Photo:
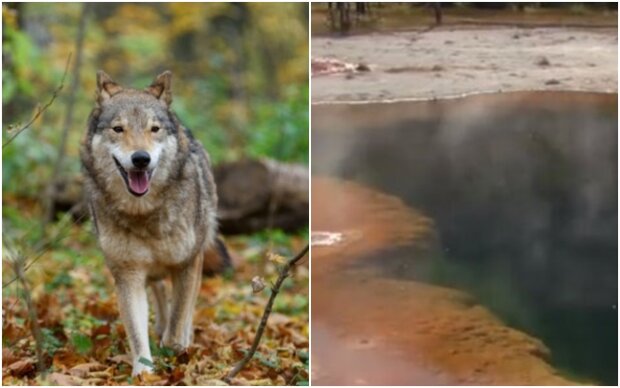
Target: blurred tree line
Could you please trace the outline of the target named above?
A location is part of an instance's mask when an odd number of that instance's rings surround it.
[[[63,130],[67,126],[67,156],[62,167],[63,176],[79,172],[78,148],[94,98],[96,71],[101,68],[122,84],[139,88],[147,86],[156,74],[166,69],[173,71],[173,108],[182,120],[206,146],[215,162],[240,158],[265,156],[281,160],[308,163],[308,5],[301,3],[91,3],[3,3],[3,75],[3,143],[15,130],[29,121],[50,98],[59,86],[70,54],[72,63],[57,99],[23,132],[3,150],[3,192],[33,194],[45,186],[57,157]],[[79,23],[83,24],[83,41],[79,42]],[[78,68],[74,65],[81,46],[81,60]],[[73,114],[68,114],[71,96],[74,101]],[[78,75],[74,88],[70,87],[74,75]]]
[[[393,2],[389,3],[381,2],[326,2],[322,3],[312,2],[313,20],[319,19],[319,13],[325,12],[329,27],[332,32],[349,33],[353,27],[358,27],[369,20],[382,18],[393,19],[407,19],[414,23],[426,22],[418,13],[432,13],[435,25],[441,25],[444,11],[450,11],[450,16],[489,17],[496,17],[500,14],[489,14],[484,12],[501,11],[517,11],[522,15],[538,11],[552,12],[564,12],[575,15],[584,15],[590,13],[599,13],[595,17],[603,13],[610,19],[608,14],[614,10],[617,14],[618,2],[473,2]],[[319,25],[313,23],[313,34],[320,34],[325,31]]]

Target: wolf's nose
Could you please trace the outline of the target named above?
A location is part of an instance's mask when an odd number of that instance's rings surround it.
[[[151,159],[149,153],[143,150],[139,150],[132,154],[131,159],[134,166],[138,168],[144,168],[148,166],[150,162]]]

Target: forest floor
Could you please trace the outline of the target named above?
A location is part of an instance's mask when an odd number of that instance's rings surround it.
[[[359,33],[344,37],[323,34],[312,39],[312,62],[313,68],[312,103],[406,100],[448,98],[471,94],[531,90],[558,90],[618,92],[618,50],[617,27],[593,26],[589,27],[518,25],[461,24],[421,30],[399,30]],[[323,63],[344,63],[330,72]]]
[[[36,204],[5,195],[3,211],[4,228],[13,244],[30,262],[36,259],[26,273],[43,334],[43,351],[47,370],[45,375],[36,371],[35,343],[29,329],[29,321],[22,288],[18,281],[8,284],[14,277],[4,241],[3,274],[3,316],[2,385],[224,385],[222,378],[249,349],[269,295],[269,283],[276,280],[281,259],[291,257],[306,244],[308,234],[290,235],[278,232],[228,238],[227,245],[240,264],[234,273],[204,279],[194,317],[195,341],[186,353],[176,356],[167,349],[159,347],[153,332],[151,336],[151,348],[154,354],[155,374],[132,378],[125,332],[118,316],[113,281],[95,241],[90,222],[78,226],[66,220],[50,226],[45,235],[55,236],[49,249],[29,250],[39,240]],[[277,298],[260,346],[253,359],[232,382],[233,385],[308,385],[308,260],[304,259],[285,282]],[[267,287],[259,293],[253,293],[251,279],[255,276],[264,277]]]

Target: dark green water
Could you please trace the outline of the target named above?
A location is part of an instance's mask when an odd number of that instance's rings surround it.
[[[617,303],[618,287],[617,202],[617,95],[545,92],[464,98],[460,100],[347,106],[313,106],[312,151],[313,174],[325,174],[354,180],[400,197],[435,220],[439,239],[435,248],[422,250],[414,246],[396,249],[365,260],[366,265],[380,265],[386,275],[420,280],[466,290],[508,323],[542,340],[551,349],[551,363],[569,377],[609,385],[618,385],[618,322]]]

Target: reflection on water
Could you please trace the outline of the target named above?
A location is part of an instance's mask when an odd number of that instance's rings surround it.
[[[406,285],[424,282],[465,290],[509,324],[541,340],[550,348],[552,364],[569,375],[609,384],[617,382],[617,96],[573,93],[517,93],[508,95],[470,97],[463,100],[347,106],[322,106],[313,108],[313,173],[337,176],[357,181],[394,195],[429,217],[423,225],[434,226],[435,233],[426,234],[431,243],[420,249],[419,242],[407,246],[384,239],[374,244],[364,241],[392,233],[384,228],[352,245],[354,259],[341,260],[346,255],[325,253],[331,259],[336,256],[340,267],[330,267],[326,260],[318,266],[327,278],[354,271],[335,283],[345,284],[359,271],[368,271],[366,290],[379,279],[391,279]],[[350,210],[320,226],[315,223],[315,209],[331,201],[329,209],[336,208],[329,193],[317,200],[313,180],[313,229],[331,231],[356,230],[372,219]],[[313,326],[315,316],[315,303],[320,303],[313,280]],[[384,220],[396,215],[402,220],[403,211],[390,211]],[[313,276],[318,260],[314,260],[320,249],[313,251]],[[394,229],[405,222],[383,223]],[[396,313],[386,303],[386,315]],[[313,359],[321,366],[319,354]],[[392,249],[377,250],[392,245]]]

